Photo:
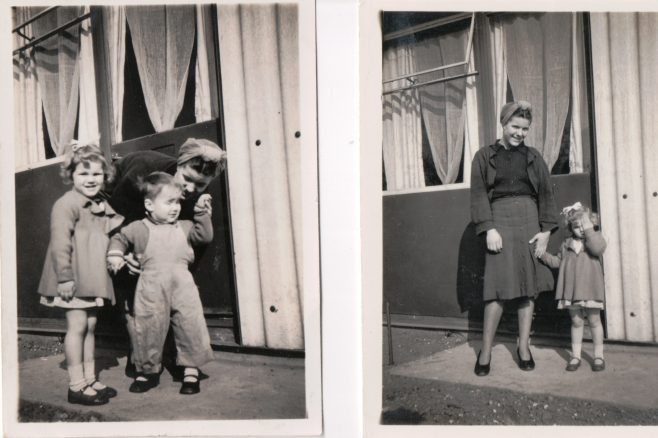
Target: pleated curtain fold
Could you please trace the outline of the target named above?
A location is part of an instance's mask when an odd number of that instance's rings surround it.
[[[19,56],[13,58],[14,117],[15,167],[20,168],[45,159],[44,139],[43,134],[41,93],[37,79],[35,59],[23,51]],[[26,8],[14,8],[14,23],[24,23],[30,16],[31,12]],[[18,34],[13,34],[14,47],[20,47],[28,41]],[[32,25],[28,24],[22,31],[28,35],[33,35]]]
[[[301,205],[301,178],[299,112],[299,60],[297,10],[296,5],[219,5],[218,18],[223,104],[229,165],[228,174],[230,188],[231,219],[242,340],[244,345],[288,349],[302,349],[304,344],[302,300]]]
[[[195,67],[195,119],[197,123],[219,118],[219,100],[216,77],[217,77],[217,63],[212,30],[213,25],[212,16],[211,5],[196,5],[195,9],[197,28],[196,40],[197,50],[197,55]]]
[[[79,94],[78,133],[77,138],[79,142],[84,143],[92,142],[98,144],[99,136],[98,116],[94,61],[91,23],[88,18],[80,24],[80,48],[79,61],[80,65]],[[89,6],[85,6],[83,13],[89,13]]]
[[[501,18],[503,24],[508,77],[514,99],[529,101],[533,106],[533,117],[532,126],[526,139],[527,144],[539,150],[550,170],[556,162],[560,149],[562,135],[569,110],[571,79],[571,66],[572,16],[568,13],[542,13],[540,14],[519,14],[509,18]]]
[[[80,68],[79,58],[80,46],[80,26],[74,26],[61,33],[44,41],[35,47],[34,57],[36,64],[37,79],[39,84],[48,131],[52,147],[56,155],[61,155],[74,137],[78,108]],[[81,15],[82,7],[61,7],[32,23],[32,27],[36,38],[68,22]],[[38,11],[31,8],[30,15],[34,15]]]
[[[424,121],[428,140],[434,163],[438,176],[443,184],[450,184],[455,182],[459,173],[464,143],[466,78],[460,78],[419,88],[421,113]],[[468,27],[466,29],[424,39],[414,45],[414,56],[416,67],[420,71],[464,61],[468,42]],[[422,75],[420,81],[424,82],[457,75],[465,71],[463,66]]]
[[[383,160],[387,186],[387,190],[392,191],[425,187],[422,153],[422,138],[421,105],[419,90],[415,88],[383,95]],[[383,57],[383,81],[388,80],[417,71],[414,47],[410,44],[396,44],[384,50]],[[404,87],[410,83],[405,79],[389,83],[384,85],[384,91]]]
[[[183,105],[191,56],[195,39],[195,9],[193,5],[172,6],[155,5],[151,6],[126,6],[125,11],[131,37],[148,114],[156,132],[163,132],[173,128]]]

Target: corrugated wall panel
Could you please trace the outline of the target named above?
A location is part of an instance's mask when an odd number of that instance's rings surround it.
[[[650,93],[655,93],[654,86],[648,79],[655,74],[655,60],[658,50],[655,37],[656,27],[640,25],[639,14],[613,14],[591,14],[592,51],[599,185],[601,204],[602,229],[610,244],[603,258],[605,264],[608,334],[611,339],[647,342],[657,342],[656,322],[658,295],[655,275],[656,245],[651,243],[657,238],[649,230],[649,224],[655,209],[655,177],[649,176],[656,167],[655,113],[658,109],[658,100]],[[651,40],[640,42],[646,34],[654,35],[652,46]],[[652,72],[647,76],[647,63]]]

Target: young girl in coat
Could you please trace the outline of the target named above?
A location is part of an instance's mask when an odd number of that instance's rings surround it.
[[[177,365],[184,367],[184,376],[180,394],[194,394],[199,392],[199,367],[214,358],[199,293],[188,267],[195,260],[192,245],[209,243],[213,237],[213,229],[211,219],[210,195],[206,194],[199,197],[195,209],[194,220],[179,220],[183,188],[171,175],[164,172],[154,172],[144,178],[140,185],[147,214],[146,218],[132,222],[113,237],[109,247],[107,260],[111,269],[116,272],[125,265],[124,254],[130,250],[138,257],[142,270],[136,287],[131,331],[135,334],[131,338],[133,355],[137,376],[129,388],[130,392],[143,393],[158,385],[162,362],[163,347],[170,322],[172,326],[177,350]]]
[[[112,178],[113,170],[97,146],[71,144],[62,165],[61,175],[65,183],[72,183],[73,188],[57,200],[52,208],[50,227],[50,241],[38,290],[43,305],[65,309],[67,324],[64,346],[69,378],[68,401],[75,404],[90,405],[99,405],[107,403],[109,398],[116,396],[116,390],[98,382],[95,371],[95,330],[98,308],[110,303],[114,304],[114,290],[107,270],[105,256],[109,242],[109,234],[120,226],[123,220],[100,195],[100,189]]]
[[[597,216],[578,203],[564,208],[562,213],[572,235],[564,241],[557,255],[546,253],[541,257],[542,261],[552,268],[560,268],[556,288],[556,297],[559,309],[568,309],[571,317],[572,356],[566,368],[567,371],[575,371],[580,367],[584,321],[584,317],[588,319],[594,347],[594,360],[592,366],[592,371],[601,371],[605,369],[605,363],[603,355],[603,330],[600,313],[604,306],[604,292],[603,271],[601,257],[606,247],[606,242],[600,232],[594,229],[594,223],[598,223]]]

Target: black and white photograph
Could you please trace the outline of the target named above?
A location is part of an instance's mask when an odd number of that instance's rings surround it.
[[[308,435],[321,433],[319,234],[314,2],[260,2],[53,4],[14,3],[1,8],[12,19],[2,36],[10,46],[13,83],[3,83],[6,113],[14,128],[3,142],[2,161],[12,196],[3,199],[2,286],[3,406],[4,436],[147,436]]]
[[[656,133],[658,104],[658,13],[651,11],[579,11],[516,10],[526,5],[495,11],[427,2],[371,1],[361,11],[361,52],[371,54],[361,76],[362,153],[361,157],[364,332],[365,368],[382,372],[364,375],[365,421],[373,437],[411,425],[566,426],[658,425],[658,328],[658,234],[652,225],[658,212],[658,146]]]

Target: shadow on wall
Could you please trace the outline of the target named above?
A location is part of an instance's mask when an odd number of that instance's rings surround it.
[[[457,299],[461,312],[464,313],[468,322],[469,338],[473,330],[481,328],[483,315],[483,295],[482,297],[485,259],[486,243],[484,234],[476,235],[475,226],[473,223],[469,223],[463,232],[460,241],[458,259],[457,288]]]

